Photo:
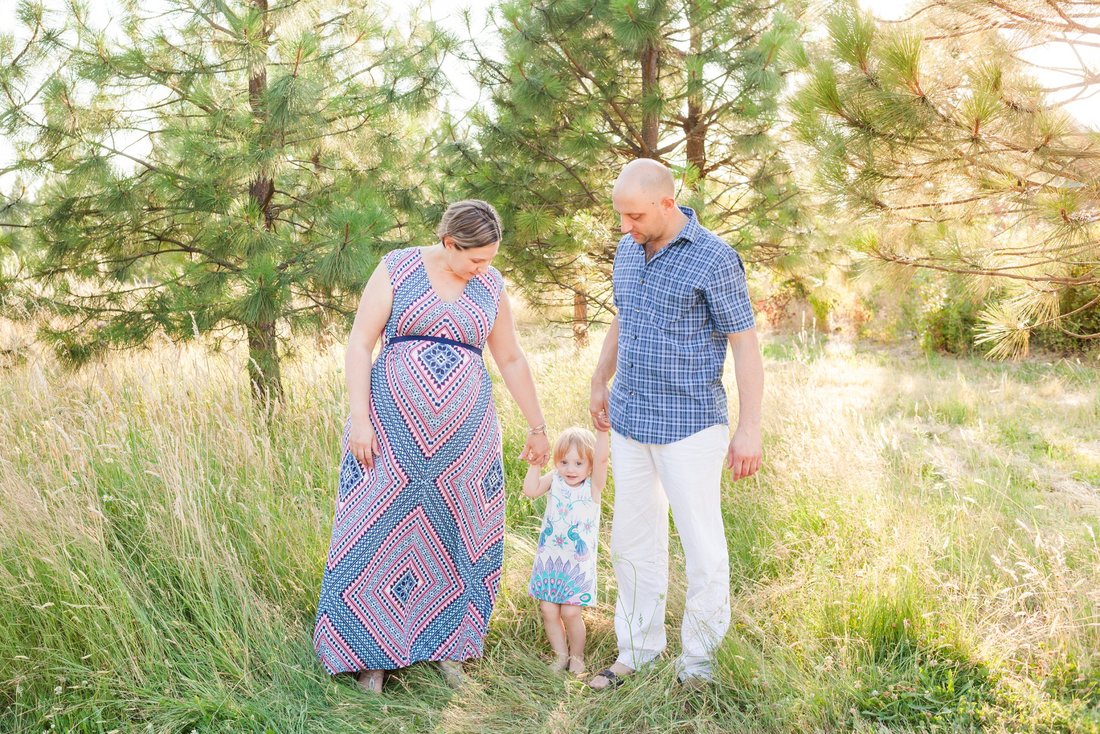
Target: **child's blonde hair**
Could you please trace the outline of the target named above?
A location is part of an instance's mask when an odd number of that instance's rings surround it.
[[[586,428],[574,426],[566,429],[558,435],[553,452],[553,459],[556,464],[567,454],[570,449],[574,449],[580,457],[587,459],[591,470],[594,460],[596,438],[594,433]]]

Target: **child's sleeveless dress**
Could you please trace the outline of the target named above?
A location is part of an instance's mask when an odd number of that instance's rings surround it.
[[[591,477],[576,487],[571,487],[554,471],[531,575],[529,590],[533,597],[553,603],[588,606],[596,601],[596,564],[600,514],[600,503],[592,498]]]

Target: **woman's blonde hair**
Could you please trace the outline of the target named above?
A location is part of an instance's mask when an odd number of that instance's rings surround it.
[[[443,215],[436,231],[438,237],[442,240],[444,236],[449,236],[459,249],[469,249],[487,246],[499,242],[502,237],[502,227],[500,217],[491,204],[483,200],[471,199],[456,202],[450,205]]]
[[[587,459],[590,467],[594,464],[594,459],[596,439],[595,435],[591,430],[581,427],[570,427],[561,432],[556,440],[553,452],[553,459],[556,465],[567,453],[570,449],[574,449],[580,457]]]

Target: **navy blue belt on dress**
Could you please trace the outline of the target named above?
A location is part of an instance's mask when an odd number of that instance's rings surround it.
[[[386,346],[389,346],[399,342],[410,341],[428,341],[441,343],[470,350],[480,356],[482,355],[482,349],[467,343],[443,337],[424,335],[407,335],[394,337],[389,339]]]

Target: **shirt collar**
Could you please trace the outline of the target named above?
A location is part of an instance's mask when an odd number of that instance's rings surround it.
[[[666,247],[681,244],[687,244],[696,241],[703,230],[693,209],[683,206],[678,205],[678,209],[687,217],[687,221],[683,227],[676,236],[671,239]],[[640,248],[644,250],[644,244],[635,242]]]
[[[678,206],[681,212],[687,217],[687,221],[676,237],[671,240],[669,244],[676,244],[680,242],[694,242],[702,232],[702,228],[693,209],[683,206]]]

